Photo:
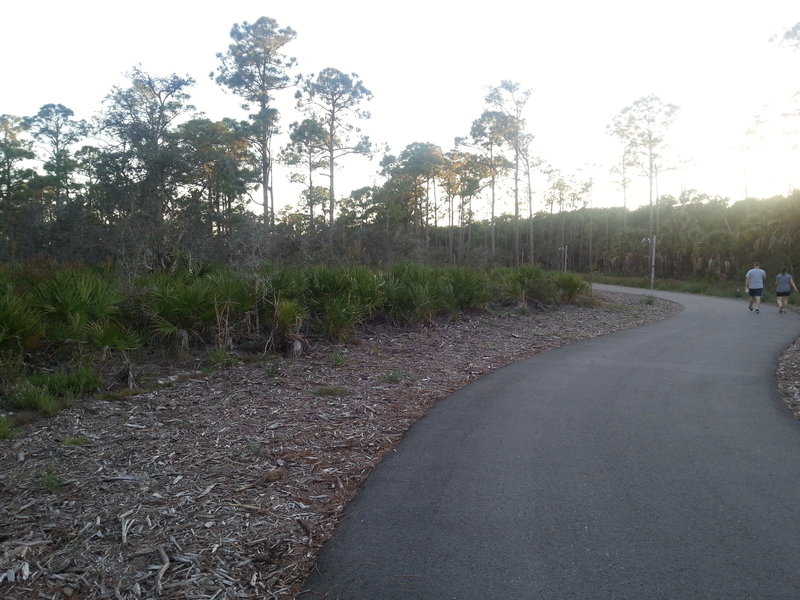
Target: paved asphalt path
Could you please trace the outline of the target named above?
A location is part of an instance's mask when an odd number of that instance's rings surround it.
[[[372,472],[323,551],[300,599],[357,600],[434,600],[577,599],[652,600],[745,599],[792,600],[800,598],[800,427],[776,390],[775,371],[778,355],[800,335],[800,316],[766,305],[759,314],[748,312],[745,301],[656,292],[657,296],[681,303],[685,310],[664,321],[562,347],[495,371],[438,403]],[[625,288],[607,288],[644,294],[652,292]]]

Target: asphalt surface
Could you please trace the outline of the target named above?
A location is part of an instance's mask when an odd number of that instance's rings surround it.
[[[617,600],[800,599],[800,426],[776,390],[775,369],[779,354],[800,336],[800,315],[778,314],[775,305],[763,306],[760,314],[748,312],[745,301],[621,288],[607,288],[655,295],[681,303],[685,310],[664,321],[562,347],[495,371],[438,403],[370,474],[331,540],[326,545],[300,599],[383,600],[613,599]]]

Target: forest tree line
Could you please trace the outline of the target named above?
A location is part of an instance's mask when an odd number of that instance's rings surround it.
[[[608,131],[620,140],[619,180],[623,192],[635,176],[650,181],[649,206],[635,210],[591,208],[591,183],[566,176],[532,153],[533,135],[522,116],[531,92],[508,80],[488,90],[484,110],[449,151],[425,141],[411,144],[396,155],[385,153],[380,161],[382,183],[342,193],[336,186],[337,171],[346,155],[374,156],[381,149],[361,131],[372,94],[356,74],[328,68],[311,75],[294,75],[295,60],[285,53],[296,33],[267,17],[233,26],[228,50],[219,53],[213,80],[241,99],[247,118],[206,119],[191,103],[192,77],[156,76],[134,66],[125,85],[112,88],[100,112],[90,120],[79,119],[63,104],[46,104],[33,116],[0,115],[0,261],[15,262],[44,257],[59,262],[112,263],[132,272],[167,271],[179,261],[215,262],[250,269],[264,262],[387,265],[408,261],[476,266],[540,264],[549,269],[641,275],[648,271],[653,250],[658,277],[736,278],[753,259],[772,267],[800,263],[797,246],[800,229],[800,195],[737,203],[689,190],[677,198],[654,195],[670,126],[679,108],[651,95],[635,101],[612,119]],[[295,204],[276,211],[275,165],[284,164],[303,191]],[[283,128],[278,103],[293,95],[302,119]],[[533,174],[544,174],[549,182],[537,201],[546,209],[534,210]],[[786,33],[786,41],[797,46],[800,26]],[[510,214],[498,209],[511,204]]]

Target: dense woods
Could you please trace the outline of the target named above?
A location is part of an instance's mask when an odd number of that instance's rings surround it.
[[[609,119],[609,133],[620,141],[620,195],[634,179],[650,183],[649,205],[635,210],[592,207],[592,183],[563,173],[535,154],[535,132],[528,131],[523,112],[531,92],[508,80],[488,89],[484,109],[448,150],[424,141],[381,157],[380,183],[346,191],[335,184],[343,161],[379,155],[382,149],[361,130],[368,129],[371,92],[356,74],[328,68],[314,74],[297,74],[289,51],[296,32],[266,17],[232,26],[230,43],[211,74],[214,82],[243,101],[243,114],[212,122],[191,103],[192,77],[152,74],[133,67],[125,85],[110,90],[99,113],[87,119],[78,118],[69,107],[52,102],[29,116],[0,115],[0,261],[52,260],[60,263],[113,264],[129,273],[170,271],[175,265],[213,263],[252,270],[268,260],[288,264],[326,263],[386,266],[404,261],[480,267],[538,263],[547,269],[644,275],[653,269],[660,278],[739,278],[752,260],[761,260],[772,273],[782,264],[798,265],[797,241],[800,230],[800,195],[735,202],[688,189],[677,198],[656,194],[658,171],[667,167],[662,149],[678,108],[653,96],[643,97]],[[275,197],[275,178],[278,165],[295,184],[296,197]],[[282,121],[283,111],[294,102],[303,119],[290,123]],[[797,37],[791,29],[785,40],[794,45]]]

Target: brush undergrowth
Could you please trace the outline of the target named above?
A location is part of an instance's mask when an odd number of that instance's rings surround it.
[[[576,302],[587,295],[588,287],[581,277],[566,273],[550,273],[537,266],[482,270],[403,263],[381,271],[361,266],[289,268],[269,263],[245,275],[215,264],[196,267],[184,261],[171,272],[153,273],[135,279],[117,277],[112,270],[81,267],[56,268],[51,265],[0,265],[0,410],[0,438],[13,435],[13,425],[38,416],[49,416],[101,387],[101,369],[114,360],[128,364],[135,353],[158,351],[177,357],[201,356],[214,367],[232,364],[247,354],[281,353],[316,336],[335,343],[347,343],[366,320],[378,319],[402,325],[428,322],[437,317],[455,318],[466,312],[484,310],[489,303],[526,306],[530,303],[549,305]]]

